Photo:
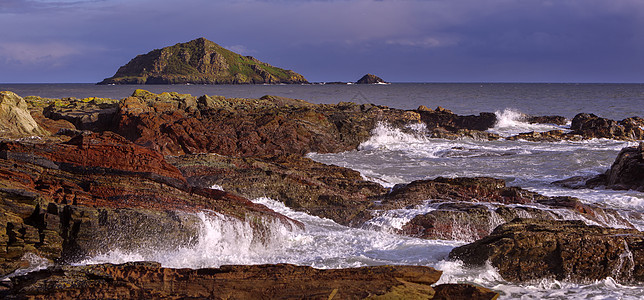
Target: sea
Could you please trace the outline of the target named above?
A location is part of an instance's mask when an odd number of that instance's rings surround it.
[[[455,247],[469,243],[465,240],[428,240],[397,235],[395,231],[416,215],[433,210],[431,204],[381,213],[364,228],[349,228],[329,220],[293,210],[272,199],[258,198],[253,200],[305,224],[305,229],[295,229],[275,223],[268,238],[259,239],[247,223],[210,213],[198,213],[202,223],[201,234],[193,245],[171,250],[141,249],[133,252],[110,248],[100,255],[82,260],[77,264],[112,263],[146,260],[157,261],[168,267],[185,268],[217,267],[228,264],[288,263],[324,268],[341,268],[388,264],[429,266],[444,271],[439,283],[471,283],[487,287],[499,292],[501,299],[644,299],[644,285],[622,284],[609,277],[601,280],[581,283],[548,279],[522,283],[507,282],[491,265],[475,268],[464,266],[460,261],[448,259],[448,253]],[[315,103],[336,103],[346,101],[362,104],[369,103],[404,109],[414,109],[421,105],[433,108],[440,106],[462,115],[494,112],[499,120],[489,131],[505,137],[523,132],[559,129],[567,130],[570,125],[529,124],[522,121],[522,115],[559,115],[571,119],[578,113],[592,113],[602,117],[618,120],[634,116],[644,117],[644,84],[490,83],[395,83],[387,85],[346,85],[342,84],[282,85],[182,85],[110,86],[87,84],[0,84],[0,90],[10,90],[21,96],[33,95],[51,98],[74,97],[102,97],[118,99],[129,96],[137,87],[157,93],[174,92],[196,95],[216,95],[239,98],[254,98],[271,95],[300,99]],[[516,186],[550,196],[575,196],[583,202],[620,210],[625,217],[630,213],[644,213],[644,193],[633,191],[615,191],[602,188],[575,190],[553,185],[553,181],[579,176],[589,176],[605,172],[609,168],[621,149],[638,143],[603,139],[580,141],[536,142],[504,140],[486,141],[469,139],[447,140],[427,137],[421,125],[405,132],[382,123],[373,130],[371,138],[352,151],[330,154],[310,153],[306,155],[316,161],[356,169],[365,178],[389,187],[415,180],[439,177],[486,176],[505,179],[507,186]],[[630,220],[637,229],[644,230],[642,221]],[[46,266],[36,256],[33,266]]]

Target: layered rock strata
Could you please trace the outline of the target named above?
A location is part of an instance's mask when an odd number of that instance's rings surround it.
[[[495,299],[499,294],[485,288],[468,285],[446,285],[430,286],[440,279],[441,272],[428,267],[412,266],[382,266],[347,269],[337,269],[321,270],[309,267],[284,264],[272,265],[237,266],[225,266],[209,269],[171,269],[162,267],[157,263],[139,262],[120,265],[66,266],[39,271],[25,276],[12,278],[12,287],[5,292],[5,299],[39,299],[43,298],[60,299],[167,299],[201,298],[206,299],[399,299],[450,299],[454,297],[467,297],[474,300]]]
[[[269,230],[268,224],[275,221],[289,227],[302,225],[261,205],[255,204],[244,198],[225,192],[191,186],[177,169],[165,161],[163,156],[153,150],[136,145],[111,132],[75,136],[66,142],[44,143],[29,141],[8,141],[0,143],[0,197],[1,201],[0,230],[7,233],[0,235],[0,274],[5,275],[30,264],[25,254],[32,253],[53,261],[72,261],[115,248],[126,250],[136,248],[164,249],[168,247],[188,246],[193,243],[200,230],[200,221],[195,212],[216,213],[228,218],[243,220],[252,219],[254,228],[259,233]]]

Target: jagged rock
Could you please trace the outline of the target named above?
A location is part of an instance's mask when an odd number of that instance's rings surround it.
[[[613,120],[599,117],[593,114],[588,114],[582,113],[575,116],[572,121],[571,128],[575,134],[581,135],[585,138],[606,138],[624,140],[640,140],[644,139],[644,129],[641,128],[644,126],[644,120],[638,117],[628,118],[618,122]]]
[[[31,115],[38,125],[45,130],[51,134],[56,134],[61,131],[70,130],[76,130],[76,126],[70,122],[66,120],[62,119],[58,120],[54,120],[44,116],[41,110],[31,110]]]
[[[199,38],[194,40],[155,50],[143,55],[139,55],[125,65],[120,67],[114,76],[105,79],[98,84],[182,84],[186,83],[201,84],[246,84],[269,83],[273,84],[282,83],[309,83],[303,76],[290,70],[286,70],[272,66],[249,56],[243,56],[223,48],[215,43],[204,38]]]
[[[385,193],[386,189],[378,184],[364,180],[357,171],[332,165],[327,165],[296,155],[285,155],[256,158],[239,158],[217,155],[201,154],[169,158],[167,159],[180,170],[190,183],[196,186],[209,187],[216,184],[225,190],[251,198],[268,197],[283,202],[289,207],[333,220],[343,225],[358,224],[370,216],[366,210],[371,204],[369,197]]]
[[[546,132],[533,132],[523,133],[506,138],[510,140],[515,140],[519,139],[540,142],[548,142],[564,140],[580,141],[585,139],[602,138],[621,140],[640,140],[644,139],[644,119],[637,117],[628,118],[618,122],[613,120],[599,117],[593,114],[580,113],[573,118],[571,125],[570,131],[554,130]],[[557,121],[556,118],[550,121]]]
[[[297,299],[441,299],[460,298],[467,295],[470,299],[494,299],[498,294],[488,289],[464,284],[447,284],[437,286],[436,290],[430,286],[439,280],[441,272],[429,267],[417,266],[380,266],[344,269],[320,270],[305,266],[298,266],[286,264],[241,266],[235,265],[206,269],[173,269],[161,267],[158,263],[148,262],[138,262],[118,265],[106,264],[87,266],[65,266],[51,268],[12,278],[12,287],[4,295],[6,299],[40,298],[71,299],[110,299],[137,298],[173,299],[196,298],[219,299],[260,299],[264,298]]]
[[[527,116],[525,120],[529,123],[538,124],[549,124],[562,125],[566,125],[568,121],[569,120],[562,116]]]
[[[622,149],[609,170],[587,181],[585,186],[592,188],[601,185],[605,185],[607,188],[619,190],[631,189],[640,191],[644,191],[644,143],[641,142],[638,147],[627,147]]]
[[[76,129],[80,130],[103,131],[107,130],[110,128],[112,120],[118,108],[116,104],[108,104],[100,105],[93,103],[77,102],[73,102],[66,106],[58,106],[55,104],[45,107],[42,114],[49,119],[56,121],[61,120],[67,121],[73,124]]]
[[[636,230],[608,228],[586,225],[580,221],[561,221],[526,219],[517,219],[498,227],[488,236],[473,243],[453,249],[449,256],[453,259],[459,259],[468,265],[483,265],[488,261],[495,267],[504,279],[511,281],[525,281],[546,278],[587,282],[593,280],[600,280],[610,276],[622,282],[644,282],[644,233]]]
[[[435,110],[416,110],[416,112],[420,114],[420,118],[426,125],[429,130],[436,128],[442,128],[453,132],[462,129],[475,130],[484,131],[493,127],[497,120],[495,113],[480,113],[478,116],[472,115],[465,116],[457,115],[448,110],[439,107]]]
[[[74,137],[67,142],[45,143],[8,141],[0,143],[0,261],[0,275],[5,275],[29,263],[23,256],[28,252],[50,260],[71,261],[117,247],[124,250],[134,247],[149,247],[153,249],[168,247],[188,246],[193,243],[201,225],[197,212],[232,220],[255,220],[250,224],[260,237],[272,221],[281,223],[287,228],[302,226],[299,222],[292,220],[265,207],[233,194],[189,185],[179,170],[166,162],[161,154],[150,149],[136,145],[111,132],[91,133]]]
[[[12,92],[6,91],[2,91],[0,94],[0,137],[10,138],[14,138],[37,135],[46,135],[48,132],[42,129],[30,114],[27,103],[24,99]]]
[[[483,177],[475,178],[439,178],[432,180],[420,180],[404,185],[397,186],[389,193],[376,198],[380,201],[372,209],[380,211],[430,205],[433,209],[429,212],[417,215],[404,225],[398,232],[410,236],[429,239],[439,239],[471,241],[485,237],[499,225],[519,217],[546,220],[560,220],[573,216],[606,226],[621,226],[633,228],[632,224],[617,211],[592,205],[584,204],[574,197],[548,197],[515,187],[506,187],[503,180]]]
[[[379,84],[386,83],[384,80],[377,76],[372,74],[366,74],[357,81],[356,84]]]
[[[325,153],[352,150],[370,137],[371,131],[380,120],[402,127],[410,123],[419,122],[418,114],[402,110],[391,109],[381,106],[347,103],[316,105],[300,100],[271,96],[265,96],[259,99],[229,99],[221,97],[200,97],[201,101],[188,95],[157,95],[141,90],[122,100],[115,118],[114,131],[136,143],[156,150],[166,155],[179,155],[189,153],[214,153],[247,157],[261,155],[294,154],[304,155],[309,152]],[[166,101],[159,101],[165,97]]]

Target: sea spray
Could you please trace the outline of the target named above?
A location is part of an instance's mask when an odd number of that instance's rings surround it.
[[[521,133],[534,131],[535,132],[543,132],[553,130],[568,130],[568,127],[551,124],[532,124],[527,122],[528,116],[518,111],[518,110],[507,108],[503,110],[494,112],[497,118],[497,121],[494,127],[487,131],[498,134],[504,137],[507,137]]]
[[[252,225],[250,220],[243,221],[236,218],[209,211],[196,213],[195,217],[200,221],[200,228],[198,234],[189,245],[184,245],[169,249],[143,247],[131,250],[115,248],[93,257],[83,260],[78,264],[91,264],[108,262],[113,263],[122,263],[130,261],[158,261],[165,267],[172,267],[176,268],[187,267],[192,268],[217,267],[224,264],[248,264],[271,263],[275,253],[282,252],[281,248],[292,232],[299,230],[297,226],[284,224],[282,221],[269,218],[255,219]]]

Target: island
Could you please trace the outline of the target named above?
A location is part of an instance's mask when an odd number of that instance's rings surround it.
[[[303,76],[293,71],[282,69],[260,61],[251,56],[243,56],[224,48],[213,42],[202,37],[188,42],[150,51],[149,53],[136,56],[125,65],[120,67],[114,76],[105,79],[97,84],[299,84],[308,82]]]

